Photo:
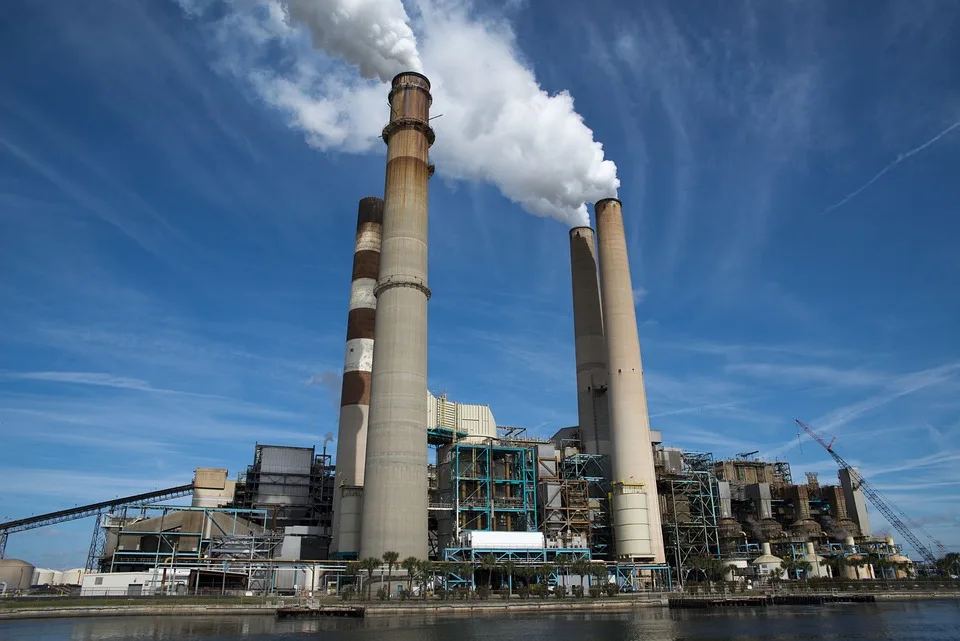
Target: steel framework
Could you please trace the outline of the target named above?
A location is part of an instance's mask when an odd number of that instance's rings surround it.
[[[515,445],[474,444],[457,442],[451,445],[442,455],[443,460],[439,461],[440,473],[444,480],[439,489],[440,498],[434,509],[453,512],[454,527],[451,532],[453,540],[457,540],[461,530],[532,531],[537,530],[537,503],[534,447]]]
[[[607,463],[605,455],[580,453],[569,456],[565,456],[560,460],[559,475],[565,482],[585,481],[587,508],[585,513],[581,512],[578,507],[571,512],[571,516],[579,517],[582,513],[588,521],[588,544],[595,559],[606,559],[611,557],[612,531],[610,524],[609,501],[610,485],[604,473]]]
[[[663,530],[668,561],[682,584],[691,565],[690,558],[719,558],[720,552],[718,525],[718,489],[715,479],[713,456],[709,453],[683,452],[681,456],[682,464],[679,474],[663,474],[658,482],[662,505]]]
[[[137,571],[151,568],[174,567],[184,563],[196,564],[204,560],[214,561],[267,559],[273,556],[276,548],[282,541],[282,534],[263,529],[256,523],[267,519],[267,510],[262,509],[187,507],[151,505],[123,506],[119,511],[99,519],[99,524],[106,532],[107,549],[100,565],[109,572]],[[250,579],[256,582],[256,577],[251,574]]]
[[[110,500],[12,521],[0,523],[0,558],[4,558],[8,535],[14,533],[43,527],[97,515],[98,524],[102,515],[114,508],[146,502],[164,501],[188,495],[193,492],[193,485],[189,484]],[[88,569],[91,569],[88,558]]]
[[[320,526],[328,529],[332,527],[332,513],[334,482],[333,466],[325,445],[321,454],[313,453],[309,465],[303,467],[295,466],[288,469],[267,471],[263,469],[264,450],[287,448],[257,443],[255,447],[254,463],[238,476],[234,499],[230,507],[253,511],[266,509],[267,519],[260,524],[269,529],[290,525]],[[272,495],[281,495],[282,501],[274,503],[264,498],[264,493]],[[269,488],[268,492],[263,492],[263,488]]]

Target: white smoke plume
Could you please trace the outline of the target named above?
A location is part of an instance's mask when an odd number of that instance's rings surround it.
[[[291,19],[306,26],[311,34],[314,46],[333,55],[341,57],[348,63],[357,67],[364,78],[378,78],[387,83],[400,71],[422,71],[416,40],[409,23],[409,18],[401,1],[369,0],[283,0],[282,4]]]
[[[362,152],[383,147],[379,135],[387,117],[385,82],[400,71],[423,71],[432,81],[433,113],[437,139],[431,153],[439,175],[455,179],[487,181],[496,185],[505,196],[535,215],[552,217],[572,225],[590,224],[585,204],[616,195],[619,184],[616,167],[575,110],[572,97],[566,91],[553,96],[541,89],[532,71],[520,61],[513,32],[505,22],[481,20],[471,13],[470,0],[412,0],[421,47],[401,0],[264,0],[231,4],[228,14],[215,20],[217,39],[227,69],[250,81],[261,99],[288,114],[290,125],[303,131],[309,144],[323,150]],[[194,15],[205,16],[202,6],[216,0],[178,0]]]

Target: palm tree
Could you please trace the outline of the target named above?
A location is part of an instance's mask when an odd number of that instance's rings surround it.
[[[426,598],[428,583],[432,583],[431,579],[433,574],[436,569],[434,563],[429,560],[424,560],[419,562],[418,567],[421,589],[421,598],[425,600]]]
[[[507,575],[508,581],[508,592],[509,596],[512,596],[512,585],[513,577],[517,569],[516,564],[512,561],[506,561],[503,565],[503,572]]]
[[[367,572],[367,599],[370,600],[370,595],[372,584],[372,573],[381,566],[381,560],[374,557],[369,557],[359,561],[358,564],[359,568]]]
[[[544,585],[548,585],[550,575],[556,573],[557,569],[555,565],[549,563],[545,563],[539,567],[539,571],[542,581]]]
[[[830,556],[826,562],[827,566],[831,568],[831,574],[833,579],[838,579],[842,578],[842,570],[845,565],[843,556]]]
[[[600,564],[591,564],[591,572],[600,585],[598,587],[603,587],[608,580],[609,576],[607,566]]]
[[[420,560],[413,556],[405,558],[401,563],[401,567],[408,573],[408,595],[412,595],[412,584],[415,573],[419,566]]]
[[[726,566],[717,559],[711,557],[701,556],[692,557],[688,560],[687,564],[691,571],[695,576],[701,573],[707,582],[714,582],[723,580],[726,570]]]
[[[562,555],[558,554],[555,560],[558,570],[558,577],[565,577],[567,568],[571,563],[571,558],[567,555]],[[561,585],[566,585],[565,578],[561,578]]]
[[[493,554],[486,554],[481,557],[480,564],[481,569],[488,570],[488,588],[492,590],[492,581],[493,571],[498,566],[496,558]]]
[[[798,561],[791,556],[783,558],[781,564],[781,569],[785,572],[788,579],[793,579],[797,578],[796,574]]]
[[[357,577],[361,570],[360,566],[358,561],[349,561],[346,565],[344,574],[352,578],[353,580],[353,590],[356,595],[357,591]],[[362,594],[357,596],[362,597]]]
[[[392,572],[395,565],[396,565],[400,555],[394,551],[385,551],[382,556],[383,561],[388,565],[388,593],[391,589],[392,577]]]
[[[581,577],[581,584],[582,582],[582,577],[586,576],[588,583],[588,590],[591,586],[590,581],[590,564],[584,557],[578,557],[570,566],[572,571],[577,575]]]
[[[473,587],[474,572],[475,570],[473,563],[465,563],[457,567],[457,574],[463,579],[469,582],[469,587]]]

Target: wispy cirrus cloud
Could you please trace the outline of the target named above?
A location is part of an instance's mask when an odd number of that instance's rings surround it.
[[[960,371],[960,362],[953,362],[895,377],[884,385],[883,392],[839,408],[817,418],[813,424],[816,428],[826,430],[841,426],[898,399],[937,385],[955,377]]]
[[[933,145],[943,138],[949,135],[952,131],[960,126],[960,120],[957,120],[925,142],[905,152],[898,154],[895,160],[891,162],[884,167],[868,181],[833,204],[827,207],[821,214],[825,215],[832,212],[842,207],[873,185],[878,181],[886,174],[903,162]]]

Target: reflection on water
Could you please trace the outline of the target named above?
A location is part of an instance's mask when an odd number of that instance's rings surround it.
[[[199,641],[290,641],[321,637],[326,641],[661,641],[703,639],[723,641],[778,641],[870,639],[905,641],[942,641],[959,638],[960,603],[953,601],[866,605],[858,604],[812,607],[694,611],[640,610],[628,613],[587,613],[468,617],[437,617],[429,616],[373,617],[364,620],[336,619],[277,621],[273,616],[205,616],[124,617],[0,622],[0,641],[163,641],[172,640]]]

